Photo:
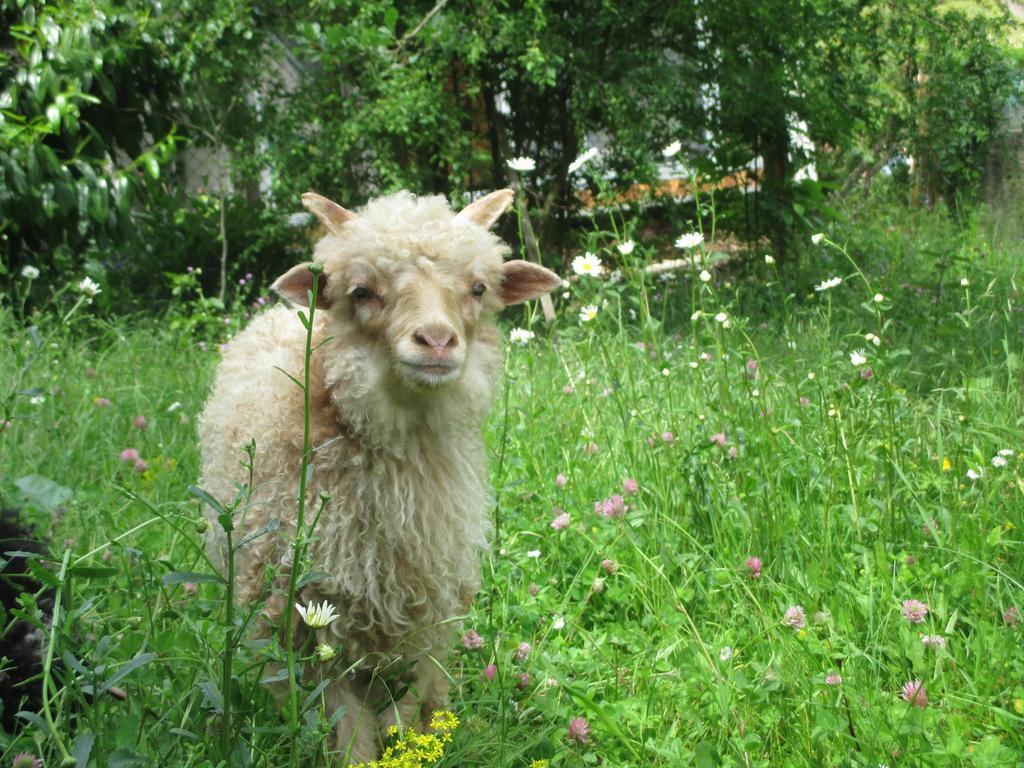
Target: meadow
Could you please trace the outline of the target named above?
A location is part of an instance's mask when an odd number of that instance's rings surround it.
[[[1024,763],[1024,541],[1021,246],[1004,241],[982,218],[957,226],[935,213],[871,210],[808,241],[784,272],[762,252],[660,276],[642,270],[654,257],[681,253],[643,240],[620,215],[585,239],[602,273],[573,275],[555,297],[557,320],[548,326],[535,306],[506,316],[506,381],[489,424],[495,529],[483,586],[451,652],[452,719],[428,746],[406,734],[383,766],[795,766],[1014,766]],[[242,276],[232,308],[221,312],[199,295],[194,274],[172,275],[176,301],[158,316],[126,317],[98,312],[74,274],[30,314],[16,292],[0,303],[0,496],[50,537],[52,557],[34,562],[37,576],[60,590],[60,610],[48,633],[47,696],[42,713],[23,715],[21,732],[0,742],[2,766],[22,752],[41,756],[45,766],[330,765],[322,741],[333,713],[320,710],[316,690],[304,690],[301,723],[289,725],[261,682],[263,666],[280,648],[238,634],[239,618],[227,621],[225,592],[203,555],[195,426],[224,340],[261,306],[273,275]],[[310,651],[303,664],[330,664]],[[19,613],[36,616],[30,596]],[[226,653],[235,665],[224,686]]]

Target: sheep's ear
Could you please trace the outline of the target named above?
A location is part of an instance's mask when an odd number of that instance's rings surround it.
[[[470,222],[489,229],[496,221],[510,206],[514,198],[514,192],[510,189],[502,189],[491,193],[473,202],[456,215],[455,220],[461,222]]]
[[[503,263],[503,276],[501,288],[501,298],[505,305],[515,304],[538,297],[551,291],[560,284],[560,278],[553,272],[543,267],[524,260],[513,260]]]
[[[273,283],[271,288],[280,295],[297,305],[309,307],[308,293],[313,287],[313,274],[309,268],[309,264],[301,264],[292,268]],[[330,307],[330,303],[325,294],[328,280],[326,273],[320,273],[317,283],[317,290],[316,309],[326,309]]]
[[[320,221],[331,233],[336,235],[340,233],[344,224],[356,218],[354,214],[325,197],[312,192],[306,192],[301,197],[302,205],[317,217]]]

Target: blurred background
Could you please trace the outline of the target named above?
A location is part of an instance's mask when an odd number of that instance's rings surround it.
[[[189,2],[1,0],[0,19],[0,287],[10,288],[26,264],[42,270],[32,290],[48,296],[51,285],[83,272],[103,286],[97,306],[131,310],[171,294],[175,283],[153,276],[199,268],[205,292],[222,300],[228,285],[246,279],[264,283],[307,255],[312,223],[297,204],[301,192],[314,189],[350,208],[396,188],[449,196],[458,207],[480,191],[518,184],[546,265],[562,269],[578,250],[580,223],[626,206],[647,241],[663,239],[667,258],[678,231],[713,228],[737,256],[773,253],[782,268],[797,260],[808,235],[875,195],[891,207],[943,209],[953,220],[982,205],[994,212],[1003,233],[1018,238],[1022,131],[1022,4],[992,0],[683,0],[679,2],[322,0]],[[520,155],[536,161],[532,172],[517,174],[507,163]],[[714,222],[699,201],[714,194]],[[505,223],[509,240],[520,235],[514,223]]]

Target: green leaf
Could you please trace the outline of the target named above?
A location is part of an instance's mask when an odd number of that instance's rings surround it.
[[[71,754],[75,761],[76,768],[85,768],[88,764],[90,754],[96,739],[95,733],[87,732],[82,732],[75,740],[71,748]]]
[[[282,735],[288,732],[287,726],[249,726],[242,728],[242,732],[249,734],[265,734]]]
[[[223,714],[223,698],[216,684],[211,681],[204,681],[197,686],[203,694],[205,706],[211,709],[218,714]]]
[[[719,761],[713,745],[707,742],[701,742],[697,744],[695,751],[695,763],[697,768],[717,768]]]
[[[261,685],[266,685],[272,683],[284,681],[288,679],[289,675],[288,670],[285,666],[277,672],[264,678],[259,681]]]
[[[190,485],[188,488],[190,495],[200,500],[209,506],[218,513],[222,514],[226,511],[223,505],[208,492],[198,486]]]
[[[315,705],[319,696],[323,691],[332,681],[331,677],[327,677],[318,684],[307,696],[301,708],[300,712],[306,712],[310,707]],[[396,700],[400,700],[400,697],[396,695]]]
[[[161,581],[164,586],[180,583],[211,583],[224,584],[225,580],[219,575],[195,572],[182,572],[176,571],[164,575]]]
[[[109,757],[109,764],[110,768],[133,768],[137,766],[142,766],[153,765],[151,760],[132,751],[124,748],[118,748],[111,753]]]
[[[72,490],[38,474],[33,474],[15,480],[15,484],[22,493],[37,506],[41,509],[52,514],[58,507],[68,501],[73,495]]]
[[[15,717],[23,720],[33,725],[45,734],[49,734],[50,730],[48,726],[38,714],[28,711],[20,711],[16,713]]]
[[[26,566],[35,578],[47,586],[55,589],[61,587],[61,580],[52,572],[43,566],[36,560],[26,560]]]
[[[277,518],[273,518],[264,526],[258,530],[248,535],[232,547],[236,552],[252,541],[265,535],[275,532],[280,529],[280,520]]]
[[[108,578],[117,574],[119,569],[110,566],[80,565],[82,566],[73,566],[69,568],[69,572],[75,576],[85,578]]]
[[[133,659],[123,666],[103,683],[100,689],[100,693],[106,692],[115,684],[137,669],[152,661],[156,657],[156,653],[142,653],[135,656]]]
[[[331,574],[323,571],[312,571],[303,575],[299,580],[296,588],[300,589],[308,584],[319,582],[331,577]]]
[[[112,105],[116,105],[117,101],[117,95],[113,83],[102,69],[98,69],[93,73],[100,87],[100,89],[106,101]]]

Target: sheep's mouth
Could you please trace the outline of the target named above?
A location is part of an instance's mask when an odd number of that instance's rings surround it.
[[[401,367],[406,374],[418,383],[434,386],[446,383],[458,377],[461,368],[455,361],[408,361],[402,360]]]

